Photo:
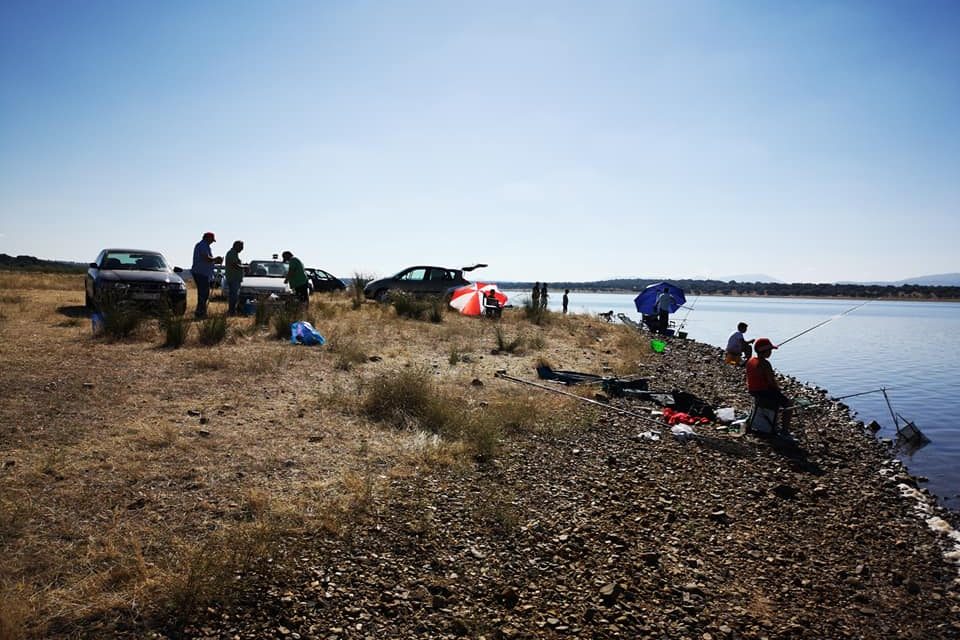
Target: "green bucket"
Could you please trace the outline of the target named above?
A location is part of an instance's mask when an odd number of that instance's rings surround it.
[[[651,342],[651,347],[654,352],[659,353],[663,353],[665,349],[666,344],[664,341],[653,339]]]

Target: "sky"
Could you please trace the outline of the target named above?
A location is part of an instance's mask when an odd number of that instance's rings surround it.
[[[717,278],[759,273],[788,282],[891,280],[960,270],[960,3],[952,0],[576,2],[355,1],[5,0],[0,5],[0,253],[89,262],[105,247],[154,248],[185,269],[203,232],[215,231],[218,256],[242,238],[248,261],[286,250],[341,277],[390,275],[409,265],[490,265],[474,275],[483,280],[586,281],[618,277]]]

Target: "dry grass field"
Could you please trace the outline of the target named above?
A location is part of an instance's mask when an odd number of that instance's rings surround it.
[[[24,637],[93,637],[119,620],[150,626],[151,621],[183,616],[230,589],[232,578],[244,564],[271,552],[271,542],[291,530],[346,536],[357,515],[375,507],[391,478],[495,458],[498,445],[514,430],[561,429],[581,403],[495,379],[495,370],[530,379],[540,358],[562,369],[630,374],[649,356],[638,334],[582,316],[549,316],[539,325],[526,320],[522,309],[507,310],[501,323],[445,313],[440,323],[399,318],[392,307],[368,303],[354,306],[348,294],[315,296],[308,317],[329,342],[323,347],[294,346],[251,318],[229,318],[225,339],[206,346],[200,324],[187,321],[185,342],[178,348],[165,347],[165,330],[151,318],[122,340],[92,335],[90,318],[83,308],[83,276],[0,272],[0,619],[0,640]],[[223,301],[213,301],[211,313],[223,313]]]

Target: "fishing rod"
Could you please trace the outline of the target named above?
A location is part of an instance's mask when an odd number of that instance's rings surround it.
[[[605,409],[636,418],[648,422],[655,424],[659,427],[663,428],[663,423],[640,414],[616,407],[600,402],[579,396],[575,394],[541,384],[508,375],[505,371],[496,371],[495,377],[518,383],[524,384],[544,390],[573,398],[580,401],[600,406]]]
[[[838,318],[846,315],[870,302],[870,299],[860,304],[854,306],[839,314],[833,316],[781,342],[777,346],[778,348],[791,341],[805,334]]]
[[[786,409],[805,409],[820,406],[849,398],[861,396],[869,394],[885,392],[886,388],[882,387],[877,389],[870,390],[827,399],[823,401],[814,403],[798,403],[785,408]]]
[[[677,328],[678,333],[684,328],[688,318],[690,314],[694,308],[701,294],[699,291],[691,306],[687,307],[687,312]]]

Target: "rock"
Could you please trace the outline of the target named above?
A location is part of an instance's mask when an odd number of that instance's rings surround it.
[[[197,432],[198,435],[205,438],[210,436],[211,434],[210,430],[204,429],[198,429]]]
[[[187,411],[187,415],[193,417],[198,417],[202,415],[202,412],[199,410],[191,409]]]
[[[511,586],[507,586],[500,590],[497,596],[497,600],[507,608],[510,609],[514,608],[519,602],[519,594],[515,588]]]
[[[780,484],[773,489],[773,493],[779,498],[787,500],[791,500],[795,498],[799,492],[799,488],[784,484]]]
[[[605,606],[609,607],[613,605],[622,591],[620,585],[613,583],[608,583],[599,590],[601,600]]]
[[[471,382],[471,385],[475,387],[483,387],[484,383],[478,378],[474,378]]]

